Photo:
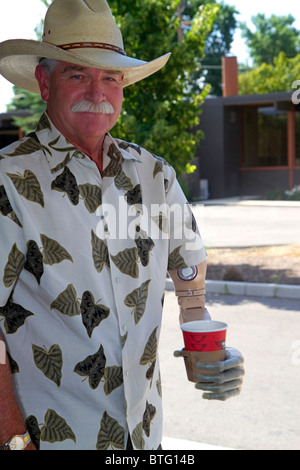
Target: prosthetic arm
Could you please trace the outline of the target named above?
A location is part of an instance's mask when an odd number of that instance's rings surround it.
[[[206,263],[205,261],[198,265],[173,271],[169,271],[169,274],[173,282],[175,289],[175,293],[177,297],[180,308],[180,316],[179,318],[180,324],[191,321],[200,320],[209,320],[210,316],[205,306],[205,296],[206,292],[205,287]]]
[[[225,400],[239,394],[243,379],[244,371],[243,364],[244,360],[240,352],[233,348],[226,348],[226,354],[225,361],[210,363],[203,363],[195,362],[194,367],[199,368],[199,374],[196,374],[196,379],[199,380],[195,387],[205,392],[202,396],[206,399]],[[206,260],[200,264],[175,271],[168,271],[173,282],[180,309],[179,320],[180,324],[197,320],[210,320],[211,318],[205,306],[206,300],[205,293]],[[183,351],[174,351],[175,357],[183,357]]]

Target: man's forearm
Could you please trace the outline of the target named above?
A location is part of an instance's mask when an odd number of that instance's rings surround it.
[[[5,444],[14,434],[23,434],[26,432],[26,428],[22,414],[15,398],[13,388],[9,363],[7,355],[3,353],[5,352],[3,338],[0,331],[1,350],[0,373],[0,445]]]

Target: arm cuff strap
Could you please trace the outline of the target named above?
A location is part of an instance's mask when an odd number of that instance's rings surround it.
[[[206,293],[206,289],[204,288],[202,289],[194,289],[196,290],[189,289],[175,292],[176,296],[181,297],[188,297],[205,295]]]

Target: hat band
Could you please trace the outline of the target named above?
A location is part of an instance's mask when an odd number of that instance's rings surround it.
[[[111,44],[94,42],[79,42],[75,43],[71,43],[57,46],[64,50],[78,49],[85,48],[97,48],[102,49],[111,50],[120,54],[126,56],[126,55],[125,51],[117,46]]]

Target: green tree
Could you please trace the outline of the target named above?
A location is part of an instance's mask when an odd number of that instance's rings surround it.
[[[211,4],[215,4],[218,8],[217,14],[211,30],[206,40],[204,52],[205,56],[203,62],[203,68],[195,72],[193,82],[193,87],[196,91],[200,79],[206,84],[210,84],[211,88],[211,94],[218,96],[222,96],[222,78],[221,59],[229,53],[233,39],[234,34],[237,27],[237,22],[235,15],[238,13],[234,6],[230,6],[222,1],[219,2],[211,0],[185,0],[181,2],[182,8],[182,16],[184,21],[188,24],[189,19],[194,16],[201,5]]]
[[[299,44],[300,31],[292,26],[295,20],[295,18],[290,14],[286,16],[281,16],[271,15],[270,18],[266,18],[264,14],[259,14],[251,18],[255,29],[253,32],[245,23],[241,23],[240,26],[243,36],[250,51],[250,56],[254,62],[254,66],[258,66],[264,63],[268,64],[272,64],[275,57],[277,57],[280,52],[284,52],[289,59],[300,53]]]
[[[180,38],[178,34],[180,25],[180,18],[177,12],[181,2],[177,0],[125,0],[121,1],[111,0],[110,5],[122,30],[127,54],[141,58],[145,60],[150,60],[168,51],[173,52],[170,61],[163,70],[137,84],[125,89],[125,97],[123,111],[117,126],[116,135],[121,135],[127,140],[139,143],[151,151],[166,158],[175,168],[178,175],[190,170],[189,164],[193,159],[202,133],[194,131],[199,122],[199,118],[203,101],[209,91],[209,87],[194,92],[191,87],[195,70],[199,69],[201,60],[204,56],[205,42],[210,31],[217,11],[217,6],[209,4],[201,7],[193,17],[189,28]]]
[[[200,69],[200,63],[204,56],[206,38],[211,30],[218,9],[215,4],[203,5],[193,16],[189,30],[184,33],[182,39],[178,41],[178,31],[180,26],[178,10],[181,0],[109,0],[109,4],[117,22],[122,31],[127,55],[148,61],[170,51],[172,56],[165,68],[145,80],[124,89],[124,104],[120,118],[112,132],[116,137],[139,144],[154,153],[163,157],[173,165],[179,175],[193,170],[189,163],[194,159],[196,149],[202,136],[201,132],[195,130],[199,122],[202,104],[209,91],[208,86],[201,90],[193,91],[191,85],[195,71]],[[15,99],[12,106],[18,109],[25,104],[25,100]],[[23,93],[18,90],[18,95]],[[43,0],[45,4],[50,2]]]
[[[46,109],[46,104],[42,100],[40,96],[14,86],[13,88],[14,96],[11,103],[7,107],[7,111],[22,110],[31,111],[32,115],[24,118],[20,117],[14,117],[14,124],[22,129],[24,133],[28,133],[35,129],[39,119],[41,115]],[[43,19],[40,24],[37,25],[34,31],[37,39],[41,40],[43,28]],[[53,0],[41,0],[42,3],[48,8]]]
[[[274,59],[272,64],[263,63],[258,67],[239,75],[239,90],[241,94],[260,94],[284,91],[292,91],[294,81],[299,80],[300,78],[300,54],[299,54],[292,58],[288,58],[284,52],[280,52]]]
[[[205,44],[203,63],[195,71],[192,78],[192,87],[194,92],[199,88],[199,84],[204,85],[209,84],[211,88],[211,94],[218,96],[222,96],[222,77],[221,58],[229,53],[234,34],[237,27],[237,22],[235,15],[238,13],[233,6],[227,5],[222,1],[218,2],[213,0],[181,0],[179,10],[182,22],[182,29],[186,31],[190,28],[191,20],[197,12],[201,6],[209,4],[217,7],[216,17],[211,30],[207,37]]]
[[[19,117],[15,116],[13,119],[14,124],[18,127],[22,129],[25,134],[30,132],[35,129],[41,115],[46,109],[46,104],[44,103],[39,95],[32,93],[14,86],[13,88],[14,96],[11,103],[7,105],[7,109],[9,112],[19,110],[31,111],[31,115],[24,117]]]

